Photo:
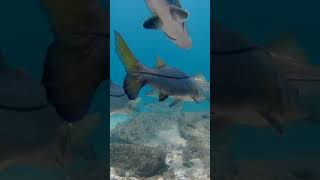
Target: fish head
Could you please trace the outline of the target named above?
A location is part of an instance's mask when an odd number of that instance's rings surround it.
[[[199,87],[194,80],[195,79],[190,79],[190,84],[189,86],[190,90],[189,94],[193,99],[200,100],[202,97],[201,89]]]

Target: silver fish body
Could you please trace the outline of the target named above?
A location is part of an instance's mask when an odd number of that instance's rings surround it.
[[[165,34],[168,38],[180,47],[188,49],[192,47],[192,41],[188,34],[185,20],[189,14],[185,10],[181,9],[181,6],[179,0],[174,1],[162,0],[145,0],[146,3],[150,10],[154,15],[154,16],[149,19],[145,21],[144,26],[147,29],[161,29]]]

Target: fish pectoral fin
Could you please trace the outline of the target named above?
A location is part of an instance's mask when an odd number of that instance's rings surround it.
[[[282,124],[281,123],[280,119],[276,118],[276,117],[271,115],[271,114],[267,112],[263,112],[262,111],[258,112],[267,122],[271,127],[275,129],[278,133],[283,134],[284,132],[284,128]]]
[[[159,101],[161,102],[168,98],[168,95],[162,91],[160,91],[159,94]]]
[[[161,21],[159,17],[157,16],[153,16],[151,17],[146,20],[145,21],[143,25],[144,28],[147,29],[152,29],[156,30],[160,28],[161,26]]]
[[[198,105],[199,103],[199,102],[196,98],[192,96],[191,98],[195,101],[193,102],[196,102]]]
[[[171,104],[170,103],[169,107],[177,106],[176,105],[181,103],[182,101],[182,99],[176,98],[175,98]]]
[[[163,68],[167,66],[165,62],[158,56],[157,59],[156,64],[156,68],[159,69]]]
[[[173,18],[178,21],[182,23],[185,22],[189,15],[188,12],[174,5],[170,5],[170,13]]]

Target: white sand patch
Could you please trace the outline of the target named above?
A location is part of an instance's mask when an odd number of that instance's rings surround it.
[[[126,115],[114,115],[110,116],[110,129],[112,129],[117,126],[118,123],[124,122],[128,120],[130,118]]]
[[[171,129],[165,130],[160,130],[160,131],[156,133],[156,137],[154,138],[153,139],[150,144],[151,144],[154,146],[165,145],[169,145],[180,146],[185,147],[187,142],[184,138],[181,137],[177,126],[173,126]]]

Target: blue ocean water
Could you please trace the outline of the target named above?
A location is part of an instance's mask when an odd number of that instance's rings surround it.
[[[110,39],[110,58],[111,80],[122,86],[125,75],[125,70],[119,59],[119,58],[115,51],[114,33],[112,32],[115,30],[121,34],[136,57],[143,64],[149,67],[155,67],[156,57],[159,56],[171,67],[175,67],[190,75],[196,75],[198,72],[204,74],[207,80],[210,81],[210,0],[202,0],[201,3],[196,3],[192,1],[181,0],[182,7],[190,12],[187,22],[188,31],[193,41],[193,47],[189,50],[182,49],[178,47],[165,36],[162,32],[153,30],[147,30],[143,28],[143,23],[147,18],[151,17],[151,13],[147,7],[144,1],[136,1],[126,0],[122,1],[112,0],[110,2],[110,30],[111,34]],[[200,104],[190,103],[184,103],[184,111],[209,111],[209,101]],[[156,98],[152,98],[144,97],[144,94],[151,89],[147,87],[142,90],[140,94],[143,98],[143,103],[154,103],[159,100]]]
[[[224,25],[233,31],[241,33],[246,37],[262,46],[267,46],[272,40],[288,33],[293,33],[300,44],[305,50],[311,64],[320,65],[320,56],[318,48],[320,24],[317,19],[319,2],[304,3],[299,1],[290,1],[286,0],[280,1],[273,0],[265,1],[253,1],[245,0],[241,1],[231,0],[216,1],[212,7],[213,19]],[[320,148],[319,143],[316,143],[316,139],[319,137],[320,127],[319,123],[310,123],[302,122],[286,128],[286,132],[284,136],[279,136],[271,129],[262,129],[246,128],[242,127],[236,128],[235,137],[233,144],[234,154],[239,157],[266,158],[277,158],[281,157],[286,158],[298,157],[319,156]],[[319,115],[319,96],[313,98],[313,102],[309,101],[313,106],[313,111]],[[312,119],[317,122],[320,118],[316,116]]]

